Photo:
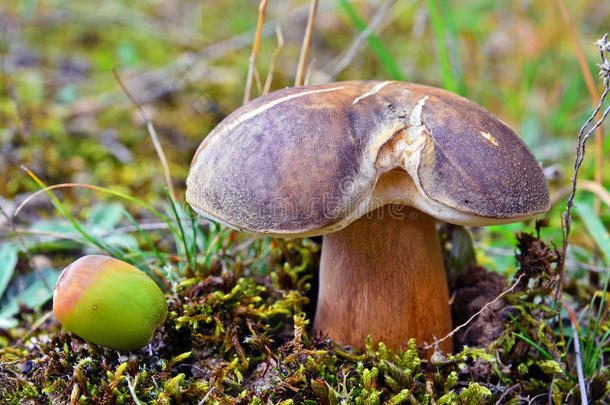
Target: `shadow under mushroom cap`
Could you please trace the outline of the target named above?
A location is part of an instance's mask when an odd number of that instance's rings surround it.
[[[308,236],[327,233],[340,229],[367,212],[389,203],[408,204],[447,222],[480,225],[518,221],[546,211],[549,203],[548,186],[537,160],[515,133],[491,113],[474,103],[452,93],[432,87],[395,81],[353,81],[279,90],[254,100],[233,112],[210,133],[197,150],[187,181],[187,201],[201,214],[241,230],[272,235]],[[398,172],[403,175],[388,176],[383,174]],[[384,184],[384,179],[391,178],[392,182]]]

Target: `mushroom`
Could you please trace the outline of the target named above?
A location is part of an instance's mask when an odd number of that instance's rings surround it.
[[[361,348],[369,335],[395,349],[404,348],[409,338],[416,338],[419,344],[446,336],[452,328],[447,285],[434,219],[462,225],[490,225],[521,221],[549,210],[549,191],[541,167],[527,147],[507,125],[477,104],[447,91],[423,85],[394,81],[351,81],[278,90],[247,103],[228,116],[204,140],[194,156],[187,182],[186,200],[197,213],[239,230],[278,237],[306,237],[324,234],[320,266],[319,293],[313,329],[339,342]],[[442,350],[452,350],[450,338],[439,344]]]

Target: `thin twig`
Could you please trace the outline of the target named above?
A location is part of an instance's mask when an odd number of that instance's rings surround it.
[[[23,228],[16,227],[15,231],[20,234],[25,234],[37,236],[48,237],[54,238],[60,240],[67,240],[75,242],[81,244],[86,244],[91,247],[96,248],[97,246],[85,240],[79,238],[74,234],[67,234],[55,232],[34,230]],[[0,225],[0,228],[7,228],[6,226]]]
[[[278,58],[283,48],[284,44],[284,40],[281,28],[278,23],[276,26],[276,35],[278,43],[276,48],[273,53],[272,56],[268,72],[264,86],[261,94],[267,94],[270,90],[275,69]]]
[[[161,164],[169,193],[173,201],[176,201],[176,197],[173,186],[170,173],[169,166],[162,147],[160,143],[155,129],[151,121],[139,103],[129,91],[122,81],[117,71],[113,67],[112,71],[116,80],[124,92],[137,108],[142,120],[146,122],[147,128],[153,144]]]
[[[147,231],[167,230],[170,229],[167,223],[162,222],[138,223],[138,227],[131,225],[122,226],[111,230],[97,233],[93,233],[95,236],[103,238],[115,234],[123,234],[135,232],[139,232],[140,229]],[[33,230],[25,228],[16,227],[15,230],[18,233],[39,236],[45,236],[60,239],[70,240],[82,244],[89,244],[88,240],[78,239],[77,234],[71,234],[46,231]],[[202,219],[197,222],[202,226],[208,225],[209,221]],[[4,225],[0,225],[0,229],[12,229]],[[191,222],[187,220],[181,220],[184,224],[188,224]],[[96,246],[90,243],[90,246],[94,247]]]
[[[311,0],[308,20],[304,37],[302,45],[295,79],[295,86],[302,86],[304,82],[311,41],[312,34],[318,5],[318,0]]]
[[[249,62],[249,67],[243,101],[244,104],[250,100],[251,94],[252,83],[253,83],[256,60],[258,55],[263,24],[264,22],[265,11],[268,1],[266,0],[261,0],[258,11],[258,19],[254,42],[253,41],[252,51]]]
[[[511,287],[504,291],[491,301],[487,303],[478,311],[474,314],[466,321],[462,324],[458,326],[445,336],[443,338],[436,340],[432,343],[424,346],[425,351],[426,350],[436,346],[440,343],[450,338],[459,330],[466,326],[474,319],[490,306],[492,305],[500,299],[505,295],[513,291],[519,283],[524,275],[525,274],[521,274],[516,280],[511,286]]]
[[[339,56],[339,60],[332,63],[330,68],[324,69],[329,72],[328,74],[329,81],[334,80],[351,62],[366,43],[367,38],[376,31],[377,26],[383,21],[388,12],[396,2],[396,0],[390,0],[382,4],[373,16],[368,25],[364,30],[359,33],[346,52]]]
[[[568,11],[564,0],[558,0],[558,4],[562,15],[574,44],[579,65],[582,73],[593,105],[595,105],[597,100],[600,98],[599,93],[594,85],[594,81],[584,55],[582,48],[579,43],[577,33],[570,15]],[[595,180],[598,184],[602,185],[603,153],[603,130],[601,126],[597,129],[596,140],[596,159]],[[594,211],[598,216],[600,212],[600,200],[596,195],[594,206]]]
[[[502,403],[502,401],[506,395],[516,388],[520,387],[520,385],[519,384],[515,384],[506,390],[498,400],[496,403],[496,405],[498,405]]]
[[[598,183],[593,181],[589,181],[585,180],[580,182],[578,188],[580,190],[585,190],[593,193],[610,208],[610,192]],[[572,190],[572,184],[568,184],[555,191],[550,198],[550,206],[553,207],[569,194]]]
[[[262,91],[263,87],[262,82],[258,69],[254,69],[254,77],[257,87],[258,94],[262,94]]]
[[[573,331],[573,340],[575,352],[578,378],[581,400],[581,405],[588,405],[587,394],[583,371],[581,350],[579,337],[576,328]]]
[[[610,71],[605,71],[605,66],[610,64],[604,56],[604,51],[609,51],[610,47],[607,47],[607,34],[595,44],[599,47],[601,60],[600,68],[604,83],[605,90],[600,98],[600,100],[593,112],[579,131],[575,157],[574,170],[572,181],[572,189],[567,204],[566,211],[562,219],[564,224],[563,233],[563,254],[559,264],[560,278],[556,292],[556,300],[560,299],[564,281],[565,269],[565,252],[567,251],[569,235],[571,228],[571,213],[574,203],[577,186],[577,179],[579,171],[585,156],[587,140],[596,129],[600,127],[603,122],[610,111],[610,106],[606,109],[599,120],[595,122],[594,121],[598,114],[602,109],[605,99],[610,91]]]
[[[566,212],[564,216],[566,231],[565,229],[564,252],[567,247],[567,238],[569,234],[571,226],[571,211],[577,187],[577,176],[584,159],[586,142],[590,136],[601,124],[603,122],[610,111],[610,106],[605,110],[601,118],[585,133],[586,129],[593,120],[593,119],[601,109],[606,97],[610,93],[609,80],[608,77],[605,81],[606,89],[602,95],[600,102],[593,113],[581,129],[578,138],[577,150],[574,168],[574,176],[572,180],[572,190],[569,197]]]
[[[309,84],[309,80],[312,70],[313,72],[313,67],[315,63],[316,59],[314,56],[308,66],[304,80],[303,85],[307,86]]]
[[[172,232],[178,232],[175,228],[162,214],[151,205],[141,200],[133,199],[129,196],[120,192],[89,184],[73,183],[62,183],[49,186],[46,186],[40,183],[42,189],[33,193],[22,202],[19,205],[15,210],[13,215],[17,217],[23,208],[33,199],[40,194],[47,193],[51,190],[62,188],[85,188],[100,192],[107,193],[130,201],[146,209],[152,213],[167,224],[169,228]],[[30,170],[22,166],[23,169],[31,176],[35,176]],[[74,226],[78,229],[78,225]]]

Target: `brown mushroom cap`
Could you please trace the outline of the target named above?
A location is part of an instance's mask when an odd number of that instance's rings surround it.
[[[526,146],[511,129],[491,113],[469,100],[437,88],[395,81],[352,81],[283,89],[258,98],[239,108],[222,121],[204,140],[195,154],[187,181],[186,200],[201,214],[241,230],[280,236],[308,236],[328,233],[341,229],[366,213],[389,203],[410,205],[443,221],[467,225],[485,225],[520,221],[546,211],[549,206],[548,186],[538,162]]]

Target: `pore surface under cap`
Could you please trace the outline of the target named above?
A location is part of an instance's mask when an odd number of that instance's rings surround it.
[[[479,224],[511,222],[548,210],[548,186],[537,161],[520,139],[495,116],[469,100],[436,88],[402,82],[354,81],[280,90],[256,99],[233,112],[215,128],[201,144],[193,160],[187,183],[187,201],[200,213],[239,229],[265,234],[302,236],[327,233],[341,228],[365,213],[389,202],[410,204],[443,220],[465,224]],[[405,175],[390,191],[374,194],[381,175],[397,170]]]

